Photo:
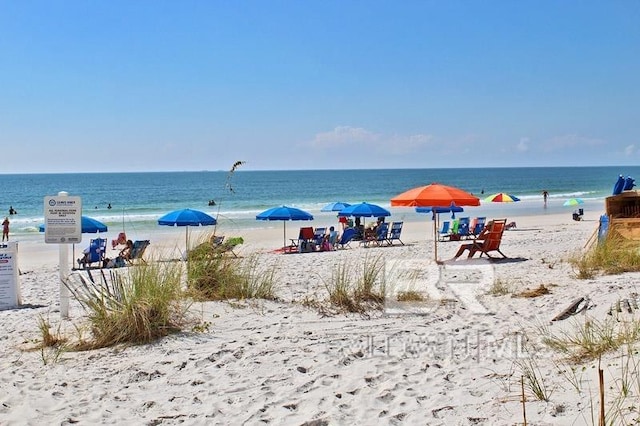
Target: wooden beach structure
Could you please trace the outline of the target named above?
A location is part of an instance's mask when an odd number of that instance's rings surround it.
[[[609,231],[612,236],[617,234],[626,239],[640,242],[640,193],[635,190],[628,190],[620,194],[607,197],[605,201],[606,214],[609,216]]]

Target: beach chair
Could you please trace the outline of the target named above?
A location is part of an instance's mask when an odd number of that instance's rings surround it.
[[[314,247],[314,235],[315,235],[313,227],[301,227],[299,233],[298,239],[291,239],[291,244],[285,248],[285,253],[300,253],[313,251]]]
[[[404,245],[400,238],[402,230],[403,224],[403,222],[392,222],[386,241],[388,245],[393,245],[393,241],[397,241],[402,245]]]
[[[234,250],[234,248],[244,242],[242,237],[233,237],[225,240],[225,236],[212,236],[212,247],[215,255],[223,255],[226,253],[231,253],[234,257],[238,257]]]
[[[320,247],[321,246],[325,236],[327,228],[325,227],[317,227],[319,228],[315,228],[314,233],[313,239],[316,246],[316,247]]]
[[[438,231],[438,241],[442,242],[449,238],[450,234],[450,222],[445,220],[442,224],[442,228]]]
[[[149,245],[151,240],[137,240],[133,242],[133,247],[131,251],[130,255],[127,261],[132,266],[136,261],[140,261],[142,263],[146,263],[143,257],[144,253]]]
[[[460,240],[469,238],[470,234],[471,236],[470,229],[470,218],[468,217],[463,217],[459,219],[459,221],[457,235]]]
[[[454,258],[458,258],[465,250],[469,250],[468,258],[473,257],[476,253],[480,252],[480,257],[484,254],[493,259],[493,257],[488,253],[496,251],[504,258],[508,257],[500,250],[501,241],[506,225],[506,219],[502,219],[498,220],[493,220],[488,223],[475,241],[471,243],[461,245]]]
[[[472,221],[472,225],[470,227],[470,233],[473,238],[476,238],[480,233],[484,227],[486,222],[486,217],[477,217]]]
[[[383,245],[387,240],[388,233],[389,229],[389,224],[386,222],[381,222],[375,230],[375,234],[368,237],[360,242],[366,247],[372,244],[379,246]]]
[[[344,248],[350,247],[350,242],[352,241],[356,234],[356,229],[352,228],[346,228],[343,232],[339,240],[336,245],[337,248],[346,249]]]
[[[105,255],[107,240],[100,238],[90,240],[89,251],[82,257],[78,259],[78,263],[80,268],[91,268],[93,263],[98,263],[98,267],[102,267],[103,263],[105,259]]]
[[[459,219],[454,219],[451,225],[451,229],[449,235],[449,240],[452,241],[456,240],[455,241],[459,240],[459,234],[458,236],[459,226]]]

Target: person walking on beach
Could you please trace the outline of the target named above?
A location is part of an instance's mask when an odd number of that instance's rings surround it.
[[[3,232],[2,241],[9,241],[9,225],[10,223],[8,217],[5,217],[4,221],[2,222],[3,228]]]
[[[544,206],[546,209],[547,205],[547,200],[549,195],[547,191],[545,189],[543,192]]]

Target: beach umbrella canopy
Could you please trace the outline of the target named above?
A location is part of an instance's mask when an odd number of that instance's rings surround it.
[[[349,207],[351,204],[343,202],[334,202],[328,204],[321,209],[322,212],[325,212],[340,211],[347,207]]]
[[[195,226],[205,226],[216,225],[217,222],[215,218],[201,211],[187,208],[173,211],[164,215],[158,219],[158,224],[165,226],[182,226],[186,227],[185,232],[185,238],[186,250],[188,251],[189,247],[188,238],[188,227]]]
[[[391,206],[428,207],[449,207],[453,204],[455,206],[479,206],[481,202],[479,198],[459,188],[435,183],[426,186],[416,187],[398,195],[391,199]],[[438,243],[437,226],[437,221],[434,221],[434,254],[436,262],[438,262],[437,243]]]
[[[291,221],[304,220],[302,221],[314,220],[313,215],[303,210],[293,207],[283,206],[279,206],[264,211],[256,216],[256,220],[274,221],[275,220],[283,221],[283,227],[284,243],[283,248],[287,246],[286,241],[286,221],[293,220]]]
[[[521,200],[517,197],[513,195],[507,193],[501,192],[502,193],[497,193],[489,196],[484,199],[484,201],[491,202],[517,202]]]
[[[570,198],[563,203],[563,206],[575,206],[580,205],[584,203],[583,199],[579,198]]]
[[[461,189],[455,187],[434,183],[432,184],[411,189],[396,196],[391,199],[391,206],[422,207],[420,206],[441,207],[448,207],[453,203],[457,206],[480,206],[480,199]]]
[[[351,205],[339,211],[338,216],[368,217],[383,217],[390,216],[391,212],[378,205],[365,202],[362,203]]]
[[[168,226],[205,226],[214,225],[217,223],[215,218],[201,211],[186,208],[188,209],[175,210],[164,215],[158,219],[158,224]]]
[[[83,215],[81,218],[81,233],[99,233],[108,231],[108,226],[96,219]],[[39,227],[39,232],[45,232],[45,225],[41,224]]]

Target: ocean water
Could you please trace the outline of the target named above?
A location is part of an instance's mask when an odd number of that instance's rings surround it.
[[[491,217],[527,214],[547,214],[565,212],[570,216],[573,208],[561,206],[571,196],[585,199],[585,212],[604,212],[604,198],[610,195],[618,175],[640,176],[640,167],[619,167],[485,168],[285,171],[245,171],[240,169],[231,174],[225,171],[130,173],[64,174],[0,174],[0,207],[7,215],[10,205],[19,213],[11,217],[11,236],[39,238],[38,227],[44,220],[44,198],[65,191],[82,199],[83,213],[109,225],[109,234],[134,230],[141,233],[158,228],[157,219],[169,211],[185,208],[199,209],[218,218],[219,226],[227,230],[279,226],[279,223],[256,221],[254,216],[264,210],[279,205],[290,205],[310,211],[321,224],[335,222],[336,213],[321,213],[320,209],[327,203],[338,201],[353,203],[365,201],[389,208],[390,198],[411,188],[436,182],[464,189],[482,198],[496,192],[507,192],[522,198],[519,203],[492,203],[482,202],[482,206],[467,209],[470,215]],[[402,220],[419,216],[412,208],[394,208],[392,219]],[[542,197],[543,189],[551,195],[545,209]],[[208,200],[215,200],[216,206],[208,206]]]

